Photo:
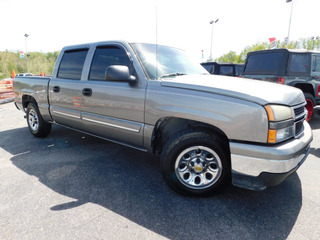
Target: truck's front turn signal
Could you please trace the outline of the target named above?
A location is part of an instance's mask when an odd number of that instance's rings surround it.
[[[267,112],[269,121],[274,121],[275,120],[272,108],[271,109],[270,105],[266,105],[265,108]]]
[[[271,130],[271,128],[268,132],[268,143],[276,143],[276,132],[278,131],[274,130]]]

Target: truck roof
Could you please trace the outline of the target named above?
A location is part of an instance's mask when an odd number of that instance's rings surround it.
[[[108,41],[104,41],[94,42],[78,44],[74,45],[70,45],[63,47],[62,51],[68,51],[68,50],[84,48],[88,48],[92,46],[95,46],[107,44],[118,44],[127,45],[128,43],[128,41],[120,40],[112,40]]]
[[[83,48],[83,49],[91,47],[94,47],[107,44],[119,44],[125,46],[132,44],[147,44],[156,45],[155,43],[131,42],[130,42],[123,40],[108,40],[106,41],[102,41],[86,43],[78,44],[74,45],[70,45],[63,47],[62,51],[66,51],[75,49],[79,49]],[[165,46],[167,45],[156,44],[159,46]],[[172,47],[174,48],[182,50],[182,49],[176,47]],[[170,47],[169,45],[168,47]]]
[[[320,51],[311,50],[301,49],[269,49],[265,50],[262,50],[250,52],[247,54],[250,55],[263,53],[272,52],[276,52],[293,53],[316,53],[320,54]]]

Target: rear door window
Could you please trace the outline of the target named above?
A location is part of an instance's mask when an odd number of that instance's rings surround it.
[[[57,76],[59,78],[74,80],[80,80],[83,68],[84,62],[85,61],[88,50],[89,49],[82,49],[78,50],[66,51],[63,56],[60,64]]]
[[[255,54],[249,55],[247,61],[244,76],[245,74],[252,75],[278,75],[281,69],[282,64],[285,57],[283,52],[269,52],[267,53]]]

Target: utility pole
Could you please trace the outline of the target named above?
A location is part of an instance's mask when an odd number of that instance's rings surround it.
[[[290,3],[291,1],[291,10],[289,24],[287,39],[287,50],[289,46],[289,43],[290,39],[289,41],[290,33],[291,23],[293,8],[293,0],[286,0],[286,3]]]

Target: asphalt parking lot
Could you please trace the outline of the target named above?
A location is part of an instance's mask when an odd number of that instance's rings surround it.
[[[261,192],[256,192],[233,187],[228,188],[222,193],[210,198],[193,198],[180,196],[170,190],[162,179],[158,159],[151,155],[106,141],[56,126],[46,139],[37,139],[30,134],[22,112],[16,110],[13,103],[0,104],[0,239],[174,239],[178,240],[187,239],[319,239],[320,233],[320,160],[320,117],[319,113],[311,122],[314,136],[310,155],[298,171],[280,185]]]

